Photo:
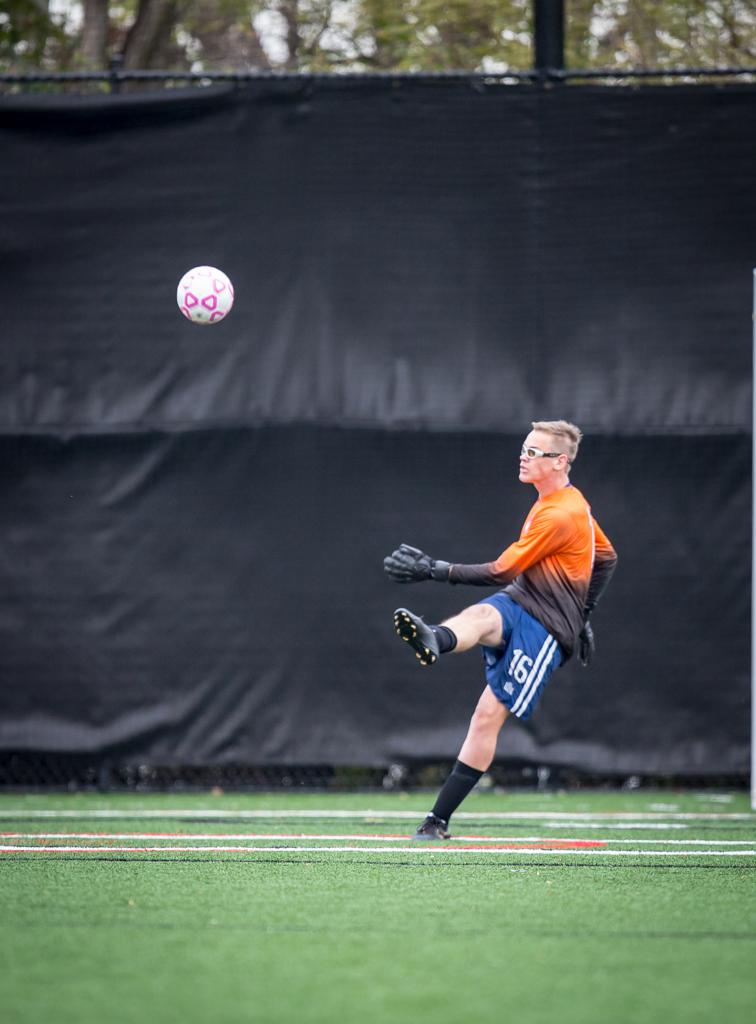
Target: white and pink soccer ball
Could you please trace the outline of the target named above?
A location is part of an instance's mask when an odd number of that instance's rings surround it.
[[[193,323],[201,325],[215,324],[225,318],[233,306],[234,292],[231,282],[227,276],[217,268],[209,266],[200,266],[187,271],[180,280],[177,290],[177,303],[183,315]]]

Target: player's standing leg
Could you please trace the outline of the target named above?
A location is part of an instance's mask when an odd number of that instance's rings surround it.
[[[507,709],[494,695],[487,685],[479,700],[470,722],[467,734],[451,772],[442,786],[432,809],[418,828],[413,838],[429,840],[440,838],[449,838],[448,825],[451,816],[472,790],[494,759],[498,735],[509,713]]]

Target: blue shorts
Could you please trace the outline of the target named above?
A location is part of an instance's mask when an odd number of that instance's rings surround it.
[[[564,659],[561,647],[542,625],[505,593],[500,592],[478,603],[492,605],[500,612],[503,625],[503,634],[501,647],[482,647],[487,682],[497,699],[502,703],[519,719],[528,719],[538,701],[552,672],[561,665]]]

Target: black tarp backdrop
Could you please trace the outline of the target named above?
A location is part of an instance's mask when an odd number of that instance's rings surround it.
[[[391,611],[400,602],[436,619],[488,592],[435,585],[402,589],[383,579],[381,558],[403,539],[450,560],[482,561],[512,541],[533,498],[516,480],[516,453],[532,419],[565,416],[588,434],[573,475],[620,552],[620,568],[596,617],[599,655],[588,671],[573,662],[556,676],[531,723],[507,723],[499,756],[602,772],[718,774],[747,771],[749,743],[751,268],[756,262],[756,87],[588,88],[471,87],[467,84],[344,80],[304,84],[295,80],[146,96],[0,98],[1,377],[0,750],[71,752],[152,764],[304,763],[382,765],[396,760],[453,758],[483,680],[476,653],[422,671],[392,634]],[[209,329],[189,326],[175,306],[175,285],[185,269],[202,262],[222,267],[236,284],[237,304],[228,320]]]

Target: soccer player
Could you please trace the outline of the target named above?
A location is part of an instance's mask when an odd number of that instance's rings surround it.
[[[577,650],[581,661],[587,666],[595,645],[589,617],[614,571],[618,557],[593,516],[589,505],[580,491],[570,483],[569,473],[583,435],[575,425],[562,420],[534,422],[520,452],[519,481],[535,486],[538,496],[526,519],[518,540],[493,561],[480,564],[453,564],[435,559],[404,543],[384,560],[384,570],[395,582],[406,583],[429,580],[504,588],[438,625],[430,625],[404,607],[394,611],[395,632],[412,648],[421,665],[434,665],[441,654],[464,652],[479,644],[482,648],[487,684],[479,700],[455,765],[442,787],[432,809],[415,833],[416,840],[450,839],[449,818],[493,762],[498,734],[510,713],[523,720],[531,715],[552,673]]]

